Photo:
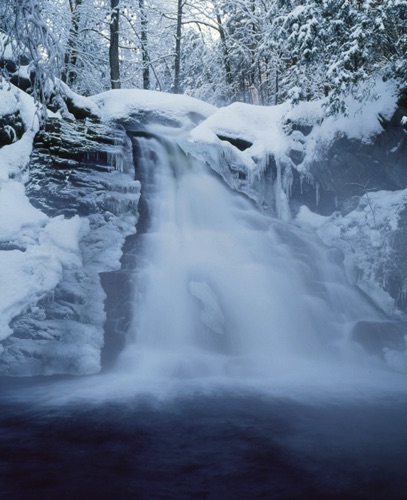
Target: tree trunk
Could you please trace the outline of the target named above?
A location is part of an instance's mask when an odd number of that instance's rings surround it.
[[[70,0],[69,2],[71,13],[71,23],[67,45],[64,60],[64,69],[61,76],[62,81],[66,83],[71,87],[74,83],[76,78],[77,52],[78,37],[80,16],[79,9],[82,3],[82,0]]]
[[[110,28],[110,34],[109,57],[110,67],[111,85],[112,89],[118,89],[121,87],[120,80],[119,48],[119,0],[111,0],[111,8],[112,10]]]
[[[216,13],[217,23],[219,28],[219,32],[223,54],[223,59],[225,71],[226,81],[227,85],[232,85],[232,74],[231,70],[229,53],[226,41],[226,36],[221,17],[219,13]]]
[[[251,42],[249,46],[250,56],[249,82],[250,85],[255,85],[255,65],[257,48],[256,39],[256,35],[258,30],[256,25],[254,21],[250,23],[251,38]],[[250,9],[253,19],[255,19],[256,9],[255,0],[251,0],[250,5]]]
[[[150,89],[149,66],[148,43],[148,23],[145,9],[144,0],[139,0],[139,4],[141,23],[141,32],[140,36],[141,40],[141,46],[143,69],[143,89]]]
[[[178,0],[177,7],[177,25],[176,34],[175,55],[174,72],[174,76],[173,93],[178,94],[180,93],[180,77],[181,55],[181,35],[183,7],[183,0]]]

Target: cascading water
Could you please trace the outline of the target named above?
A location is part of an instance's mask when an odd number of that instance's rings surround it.
[[[313,373],[318,377],[322,367],[338,362],[344,366],[354,366],[361,363],[362,349],[348,337],[356,320],[378,318],[379,314],[360,292],[347,282],[336,250],[325,247],[312,235],[260,213],[247,199],[229,189],[203,164],[186,155],[174,144],[155,138],[137,137],[139,155],[137,167],[142,185],[142,207],[143,233],[139,235],[141,249],[134,278],[134,315],[129,333],[129,342],[119,361],[119,369],[131,374],[138,380],[207,377],[295,377],[299,380]]]
[[[361,347],[350,339],[355,323],[361,320],[380,321],[382,317],[361,292],[347,282],[337,251],[323,246],[314,235],[262,214],[246,199],[230,189],[205,166],[186,156],[176,145],[157,138],[134,138],[142,190],[136,239],[130,239],[124,273],[134,265],[129,281],[133,283],[131,320],[127,343],[114,368],[97,376],[31,382],[21,387],[13,386],[0,396],[0,496],[22,498],[170,498],[404,498],[407,489],[405,466],[407,404],[405,374],[387,372],[370,360]],[[126,304],[117,314],[125,323],[128,299],[126,286],[116,299]]]

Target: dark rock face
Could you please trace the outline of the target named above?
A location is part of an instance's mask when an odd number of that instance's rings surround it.
[[[62,268],[62,278],[55,288],[27,311],[15,318],[10,325],[14,333],[0,344],[4,348],[0,356],[0,374],[15,375],[86,374],[98,372],[101,367],[101,351],[104,343],[105,303],[106,294],[101,284],[100,273],[109,273],[119,268],[122,250],[126,237],[135,232],[140,184],[134,180],[134,166],[132,160],[131,145],[123,128],[104,125],[91,120],[70,122],[50,119],[36,137],[29,169],[30,175],[26,190],[31,203],[50,217],[70,219],[80,217],[81,225],[80,256],[81,264],[75,267],[70,266]]]
[[[397,107],[391,119],[387,120],[378,114],[377,119],[383,128],[382,132],[368,143],[339,134],[335,139],[327,145],[321,144],[313,153],[313,158],[306,158],[306,143],[314,125],[312,123],[287,120],[283,125],[286,134],[292,140],[289,155],[293,168],[293,183],[291,191],[291,205],[295,213],[299,205],[305,205],[313,211],[323,215],[328,215],[337,210],[347,214],[356,205],[357,199],[368,192],[382,190],[395,190],[407,188],[407,123],[403,119],[407,114],[407,89],[401,91]]]
[[[353,196],[361,196],[369,191],[402,189],[407,187],[407,136],[401,126],[390,126],[375,139],[373,144],[364,144],[359,141],[345,137],[339,137],[328,150],[322,153],[321,158],[312,165],[311,172],[325,190],[331,193],[333,197],[337,197],[339,207],[349,198]]]
[[[402,352],[406,349],[406,344],[404,340],[407,331],[406,327],[406,323],[394,321],[384,321],[378,322],[364,321],[360,321],[354,327],[352,335],[353,340],[359,343],[365,348],[368,353],[375,355],[383,356],[385,349],[389,349]]]
[[[337,200],[333,193],[322,185],[312,175],[306,176],[299,173],[296,169],[292,169],[293,177],[293,182],[291,190],[290,206],[295,214],[300,206],[305,205],[312,211],[324,215],[331,215],[337,208]]]
[[[241,151],[244,151],[249,148],[253,145],[252,143],[240,138],[235,138],[218,135],[218,137],[220,140],[228,142],[237,148]]]
[[[21,138],[24,132],[24,125],[20,116],[19,113],[14,113],[6,115],[0,117],[0,148],[11,143],[15,142]]]
[[[335,198],[338,208],[346,207],[349,199],[355,196],[359,197],[370,191],[403,189],[407,187],[407,126],[402,125],[402,118],[407,116],[407,109],[404,105],[407,99],[402,92],[398,105],[391,119],[387,122],[380,114],[377,118],[383,127],[382,133],[373,138],[371,143],[365,143],[355,139],[350,139],[344,135],[337,137],[329,147],[318,152],[318,159],[310,163],[310,172],[323,190],[331,194],[331,198]]]

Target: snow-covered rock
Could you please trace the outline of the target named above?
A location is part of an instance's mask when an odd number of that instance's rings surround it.
[[[30,159],[34,134],[38,128],[35,116],[35,107],[29,97],[9,86],[7,97],[9,107],[17,109],[24,120],[26,131],[22,138],[0,150],[0,208],[2,215],[0,226],[0,373],[16,376],[65,373],[86,374],[98,372],[101,366],[101,351],[104,341],[105,293],[101,285],[99,273],[119,269],[125,237],[135,232],[140,184],[134,179],[130,145],[124,130],[90,121],[70,122],[51,119],[36,138],[34,151]]]
[[[213,113],[217,109],[211,105],[188,96],[136,89],[119,89],[107,91],[89,98],[98,107],[100,115],[103,121],[123,121],[129,129],[133,123],[139,130],[142,124],[156,125],[156,131],[161,126],[165,126],[168,132],[168,127],[190,129]]]

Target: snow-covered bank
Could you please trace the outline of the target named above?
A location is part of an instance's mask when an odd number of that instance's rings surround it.
[[[39,128],[37,109],[31,97],[12,86],[4,83],[0,91],[0,116],[21,117],[25,130],[21,138],[10,132],[11,144],[4,145],[0,151],[0,374],[31,375],[62,373],[84,374],[99,372],[105,314],[103,304],[105,297],[98,274],[119,268],[125,236],[135,232],[139,184],[132,179],[132,163],[126,165],[119,156],[121,145],[97,144],[92,136],[85,138],[83,130],[79,130],[75,139],[75,124],[58,133],[53,143],[31,158],[34,138]],[[77,161],[64,157],[64,151],[74,157],[75,141],[79,139],[83,144],[81,157],[106,157],[108,161],[125,171],[93,172],[91,164],[87,173]],[[116,144],[118,140],[110,127],[111,143]],[[107,165],[102,170],[113,169]]]
[[[269,210],[285,221],[291,221],[293,209],[313,197],[313,208],[320,204],[322,187],[319,172],[315,176],[315,165],[324,161],[324,156],[340,137],[363,144],[370,144],[383,130],[378,119],[379,114],[382,120],[390,120],[396,106],[396,86],[394,82],[384,82],[377,80],[375,84],[361,88],[360,92],[368,93],[372,97],[363,106],[354,98],[347,98],[348,116],[325,116],[323,101],[304,102],[294,107],[288,103],[267,107],[238,103],[219,109],[191,131],[189,141],[181,144],[185,151],[205,161],[222,176],[231,187],[244,193],[254,200],[259,206]],[[329,196],[333,212],[335,193]]]
[[[52,220],[39,210],[33,207],[26,196],[23,182],[28,179],[27,169],[32,149],[33,138],[39,127],[34,100],[13,86],[1,81],[0,96],[0,116],[18,113],[23,120],[25,131],[21,139],[0,149],[0,211],[1,215],[0,228],[0,339],[4,340],[14,332],[9,326],[10,321],[21,312],[36,304],[43,295],[53,289],[59,281],[64,266],[77,266],[80,261],[78,243],[78,236],[80,225],[79,218],[68,221],[59,219]]]

